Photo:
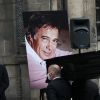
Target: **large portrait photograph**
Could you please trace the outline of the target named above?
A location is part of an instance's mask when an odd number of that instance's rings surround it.
[[[29,74],[30,87],[33,88],[39,89],[46,88],[48,83],[46,83],[47,75],[47,73],[46,60],[49,59],[53,58],[67,55],[71,55],[72,51],[71,53],[70,43],[70,39],[68,20],[67,12],[65,11],[34,11],[30,12],[23,12],[24,31],[25,35],[25,42],[27,57],[28,68]]]

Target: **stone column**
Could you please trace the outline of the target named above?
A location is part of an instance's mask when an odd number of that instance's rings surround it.
[[[63,6],[64,0],[50,0],[50,10],[56,11],[57,10],[63,10],[63,8],[64,4]]]
[[[90,49],[94,50],[92,51],[97,50],[97,37],[96,24],[96,7],[95,0],[82,0],[84,1],[83,5],[84,9],[84,17],[91,19],[90,20],[90,38],[91,46],[92,48]]]
[[[83,0],[68,0],[67,3],[68,1],[67,5],[68,3],[68,14],[69,18],[78,18],[83,17]]]
[[[57,0],[51,0],[50,7],[51,10],[57,10]]]

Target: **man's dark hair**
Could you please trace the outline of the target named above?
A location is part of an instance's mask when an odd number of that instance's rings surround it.
[[[57,18],[52,14],[50,15],[51,14],[46,14],[39,13],[32,15],[30,18],[28,26],[28,32],[31,33],[31,34],[33,37],[37,28],[40,28],[45,25],[46,26],[51,26],[53,28],[58,28],[59,31],[60,27],[60,24],[57,22],[59,22]]]

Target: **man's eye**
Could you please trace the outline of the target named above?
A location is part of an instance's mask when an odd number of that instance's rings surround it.
[[[48,38],[44,37],[42,37],[42,41],[45,42],[49,41],[48,40]]]
[[[52,42],[57,43],[58,43],[58,40],[55,40]]]

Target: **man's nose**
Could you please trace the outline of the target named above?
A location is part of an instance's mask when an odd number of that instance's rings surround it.
[[[52,48],[52,42],[48,42],[47,45],[47,49],[51,50]]]

